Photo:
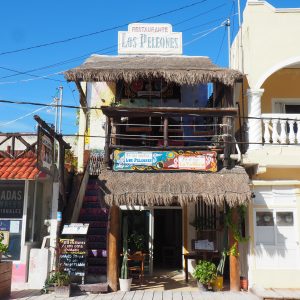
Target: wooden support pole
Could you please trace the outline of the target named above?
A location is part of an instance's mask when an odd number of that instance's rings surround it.
[[[111,119],[110,117],[106,117],[106,125],[105,142],[105,146],[104,150],[105,152],[104,163],[106,168],[109,168],[110,164],[109,165],[110,159],[110,148],[111,130]]]
[[[168,147],[168,119],[166,116],[164,119],[164,147]]]
[[[114,292],[118,290],[119,266],[119,258],[120,254],[118,250],[118,244],[120,233],[120,210],[118,206],[114,205],[110,209],[109,231],[108,234],[108,263],[107,270],[108,284],[110,289]]]
[[[230,270],[230,290],[233,291],[239,291],[240,289],[240,273],[239,256],[230,254],[229,256]],[[230,249],[236,243],[237,251],[238,253],[238,244],[236,240],[234,238],[233,232],[231,228],[229,228],[229,245]],[[232,224],[238,224],[238,212],[237,207],[233,207],[235,208],[232,208],[232,221],[231,219]]]

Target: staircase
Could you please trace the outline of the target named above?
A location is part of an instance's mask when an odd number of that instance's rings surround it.
[[[96,283],[106,283],[107,279],[107,235],[108,221],[109,209],[99,197],[98,180],[97,176],[90,176],[88,181],[82,206],[79,216],[78,222],[83,223],[89,223],[89,229],[87,235],[87,246],[88,250],[86,282],[91,284]]]

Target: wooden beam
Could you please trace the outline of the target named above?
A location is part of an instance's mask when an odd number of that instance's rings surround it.
[[[84,112],[86,113],[87,111],[87,105],[86,96],[79,81],[75,81],[75,83],[80,95],[80,103]]]
[[[110,209],[109,227],[108,236],[108,254],[107,275],[108,283],[111,290],[115,292],[118,290],[119,266],[119,258],[120,254],[118,248],[118,244],[120,233],[120,210],[118,206],[114,205]]]
[[[231,108],[206,108],[184,107],[134,107],[131,108],[127,107],[119,107],[101,106],[102,111],[105,115],[110,116],[161,116],[184,115],[209,116],[236,116],[238,112],[237,108],[229,107]]]
[[[233,256],[232,251],[229,256],[230,272],[230,290],[233,291],[239,291],[240,289],[240,270],[239,257],[238,255],[234,255]],[[234,235],[232,230],[230,227],[228,232],[229,236],[229,244],[230,250],[234,245],[236,242],[237,251],[238,253],[238,242],[234,239]],[[237,207],[233,207],[235,208],[232,208],[232,221],[231,219],[232,224],[238,224],[238,211]]]
[[[54,129],[49,126],[45,121],[41,119],[38,115],[34,115],[34,118],[39,125],[41,125],[42,128],[49,132],[49,134],[55,138],[60,144],[61,145],[66,149],[71,149],[71,146],[63,140],[63,138],[61,134],[57,134],[54,130]]]
[[[106,121],[105,144],[105,149],[104,147],[105,154],[104,159],[104,163],[107,169],[110,165],[110,147],[111,129],[111,119],[108,117],[106,117]]]

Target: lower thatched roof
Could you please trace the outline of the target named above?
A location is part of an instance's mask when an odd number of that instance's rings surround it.
[[[236,167],[230,170],[224,169],[217,173],[197,173],[191,172],[173,173],[169,172],[151,173],[130,173],[106,171],[100,174],[101,189],[104,195],[105,202],[109,205],[146,205],[150,206],[161,205],[170,205],[176,203],[183,205],[194,202],[198,200],[202,200],[208,204],[213,205],[222,206],[225,200],[231,207],[243,204],[247,204],[251,198],[251,192],[248,184],[249,178],[244,169],[240,167]]]
[[[226,85],[232,85],[238,80],[242,78],[242,74],[238,71],[230,69],[222,68],[212,63],[208,57],[192,56],[172,56],[142,55],[136,56],[132,55],[124,56],[114,56],[94,55],[89,58],[81,65],[65,72],[65,78],[69,81],[83,81],[87,82],[100,81],[114,81],[123,80],[128,83],[141,78],[148,79],[163,78],[168,82],[174,82],[180,85],[184,84],[193,85],[203,83],[216,82],[220,82]]]

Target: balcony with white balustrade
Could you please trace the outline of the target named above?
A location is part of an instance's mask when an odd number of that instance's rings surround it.
[[[254,118],[248,122],[248,135],[249,147],[243,158],[243,164],[256,164],[259,166],[260,172],[264,172],[264,168],[268,167],[281,168],[296,168],[300,167],[300,114],[265,113],[261,114],[261,118]]]

